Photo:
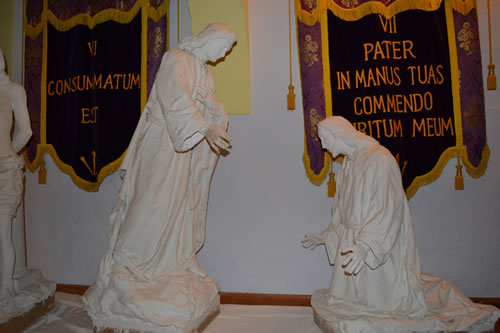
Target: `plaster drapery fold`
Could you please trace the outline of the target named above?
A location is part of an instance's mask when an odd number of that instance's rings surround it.
[[[182,288],[202,288],[197,295],[210,294],[219,287],[197,264],[195,254],[203,246],[205,235],[205,224],[210,182],[218,157],[210,148],[202,133],[209,124],[213,123],[225,129],[228,120],[222,105],[215,107],[206,100],[215,98],[215,87],[207,67],[194,56],[182,50],[175,49],[165,53],[150,96],[121,166],[123,181],[118,200],[111,215],[111,234],[109,251],[101,261],[96,284],[85,296],[84,300],[95,318],[110,316],[150,317],[155,325],[160,326],[188,321],[195,300],[188,300],[173,312],[150,316],[156,311],[155,304],[161,303],[161,310],[173,305],[165,304],[165,297],[172,300],[190,293]],[[118,308],[105,298],[109,294],[119,302],[126,294],[135,299],[130,305],[122,304]],[[141,300],[139,286],[147,287],[149,295],[152,290],[158,291],[153,300]],[[195,287],[204,280],[210,287]],[[117,286],[118,281],[128,281],[126,286]]]
[[[340,302],[352,302],[365,305],[368,312],[376,312],[380,315],[422,317],[426,309],[420,278],[420,267],[413,234],[409,209],[401,183],[398,167],[389,151],[378,144],[369,144],[358,151],[351,160],[345,159],[338,176],[338,195],[334,198],[331,224],[327,230],[328,236],[327,240],[336,239],[334,247],[327,244],[327,251],[331,263],[335,265],[330,286],[330,292],[334,299]],[[346,257],[341,255],[340,250],[360,242],[364,243],[370,249],[365,261],[368,266],[363,268],[357,276],[346,275],[341,266]]]

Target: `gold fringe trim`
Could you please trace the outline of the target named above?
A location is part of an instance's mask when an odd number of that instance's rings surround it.
[[[42,46],[42,58],[41,81],[40,94],[41,98],[40,111],[40,144],[46,144],[46,117],[47,95],[47,63],[48,41],[48,22],[47,18],[48,4],[48,0],[43,0],[43,9],[41,22],[44,27],[42,31],[43,35]]]
[[[42,18],[40,23],[35,27],[29,24],[26,17],[24,17],[24,22],[25,34],[34,39],[42,32],[44,25],[44,21],[47,20],[60,31],[66,31],[77,25],[86,25],[91,29],[101,23],[111,20],[124,24],[130,22],[142,8],[147,12],[147,16],[155,22],[161,19],[164,15],[169,14],[169,5],[170,1],[166,0],[161,6],[156,9],[149,6],[149,0],[138,0],[132,9],[126,12],[121,11],[118,9],[111,8],[102,11],[93,16],[86,14],[78,14],[67,20],[60,20],[49,10],[45,8],[42,13]]]
[[[137,1],[133,8],[127,12],[123,12],[117,9],[107,9],[100,12],[92,17],[87,14],[79,14],[67,20],[59,20],[51,11],[47,11],[47,17],[49,22],[59,31],[67,31],[78,25],[85,25],[92,29],[97,25],[110,20],[124,24],[128,23],[135,17],[142,7],[142,1]]]
[[[488,164],[490,153],[488,145],[486,144],[483,150],[481,162],[476,168],[468,160],[466,148],[465,146],[453,147],[448,148],[440,157],[433,169],[428,173],[424,175],[416,177],[406,191],[407,198],[410,199],[417,191],[421,187],[432,183],[439,178],[442,172],[450,159],[460,157],[469,175],[474,178],[480,178],[484,173]]]
[[[314,185],[319,186],[323,183],[326,178],[328,174],[330,161],[331,159],[329,154],[325,153],[324,154],[324,164],[319,174],[314,173],[312,169],[310,167],[310,158],[307,152],[306,151],[303,155],[303,161],[308,179]],[[304,136],[304,141],[306,145],[306,136]]]
[[[323,10],[322,17],[321,27],[322,49],[322,56],[323,70],[324,76],[323,78],[325,102],[325,113],[326,117],[333,116],[332,103],[330,65],[329,56],[330,58],[329,46],[328,31],[328,27],[327,20],[328,22],[327,12]]]
[[[140,106],[141,114],[144,109],[147,102],[147,64],[148,44],[147,46],[148,38],[148,29],[147,31],[148,23],[148,12],[150,11],[143,10],[141,17],[141,81],[140,102]],[[149,9],[149,0],[148,0],[146,5]]]
[[[489,147],[486,143],[484,148],[483,148],[481,161],[479,165],[476,167],[471,164],[467,158],[463,157],[462,156],[462,161],[465,167],[466,172],[473,178],[478,178],[484,175],[488,165],[490,155],[490,151]]]
[[[477,7],[476,2],[476,0],[451,0],[452,6],[454,10],[465,16],[469,14],[471,10],[475,9]]]
[[[399,13],[407,10],[416,9],[428,11],[433,11],[439,8],[443,0],[398,0],[387,7],[383,4],[377,1],[367,2],[353,9],[343,8],[339,7],[333,0],[318,0],[316,8],[311,13],[303,9],[299,0],[295,0],[295,9],[296,15],[300,22],[304,23],[310,26],[314,25],[321,17],[322,13],[328,9],[336,16],[346,21],[355,21],[360,19],[367,15],[374,14],[378,14],[382,15],[388,19]]]
[[[165,0],[165,2],[160,6],[156,9],[152,7],[148,7],[148,17],[154,21],[154,22],[158,22],[164,15],[167,15],[167,20],[169,20],[169,8],[170,0]],[[145,1],[149,6],[149,0]]]
[[[445,1],[445,13],[448,36],[449,57],[450,63],[450,74],[453,105],[453,110],[455,126],[456,146],[459,147],[463,145],[463,131],[462,124],[461,105],[459,81],[459,71],[457,49],[455,36],[456,36],[452,10],[450,1]]]
[[[102,168],[97,176],[97,182],[90,182],[79,177],[74,170],[72,166],[65,163],[58,156],[56,151],[52,145],[48,144],[38,145],[38,149],[37,156],[40,162],[43,162],[43,154],[48,153],[52,158],[54,162],[61,171],[66,174],[70,176],[74,184],[83,190],[90,192],[97,192],[101,183],[103,182],[104,178],[110,175],[118,170],[125,155],[127,151],[124,151],[120,157],[114,161]]]
[[[25,34],[33,40],[37,38],[38,35],[42,32],[43,28],[43,20],[35,27],[34,27],[27,22],[27,18],[25,16],[24,18],[24,28]]]
[[[38,144],[37,147],[36,155],[33,161],[34,162],[30,162],[27,155],[26,150],[23,154],[24,159],[26,168],[28,170],[32,173],[35,173],[38,168],[39,168],[43,161],[43,154],[40,149],[41,144]]]

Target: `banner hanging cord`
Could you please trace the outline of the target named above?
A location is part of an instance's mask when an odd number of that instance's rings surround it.
[[[487,89],[490,90],[496,90],[496,76],[494,71],[495,67],[493,63],[492,48],[492,40],[491,19],[490,0],[487,0],[488,8],[488,17],[489,39],[489,50],[490,62],[488,66],[489,71],[487,79]]]
[[[180,11],[179,6],[180,0],[177,0],[177,43],[179,43],[180,39]]]
[[[293,82],[292,75],[292,44],[291,17],[291,0],[289,0],[288,6],[289,22],[289,55],[290,77],[290,82],[288,87],[287,104],[287,109],[291,111],[296,109],[295,108],[295,98]]]

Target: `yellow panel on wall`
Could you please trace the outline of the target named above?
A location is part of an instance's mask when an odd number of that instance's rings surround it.
[[[224,61],[219,63],[215,66],[209,66],[215,82],[218,97],[225,107],[228,114],[250,114],[250,79],[249,64],[248,29],[248,0],[188,0],[189,8],[191,16],[193,36],[202,31],[208,24],[218,22],[226,24],[237,36],[238,42]]]
[[[13,56],[13,35],[14,31],[13,27],[14,21],[13,22],[14,12],[14,0],[2,0],[0,3],[0,48],[2,48],[6,64],[6,68],[9,76],[12,76]]]

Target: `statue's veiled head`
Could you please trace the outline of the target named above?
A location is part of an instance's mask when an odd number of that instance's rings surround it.
[[[0,83],[4,83],[9,82],[9,78],[5,70],[6,67],[5,60],[2,49],[0,47]]]
[[[179,44],[179,48],[189,52],[193,54],[203,62],[215,62],[221,58],[230,50],[237,39],[236,35],[225,25],[221,23],[213,23],[208,25],[205,29],[196,36],[186,38]]]
[[[5,71],[5,60],[3,52],[3,51],[0,47],[0,73],[4,73]]]
[[[333,157],[335,157],[341,154],[351,158],[356,151],[369,144],[379,143],[375,139],[356,130],[350,122],[341,116],[331,116],[333,117],[328,117],[318,123],[318,133],[322,143],[322,146],[330,151]]]

